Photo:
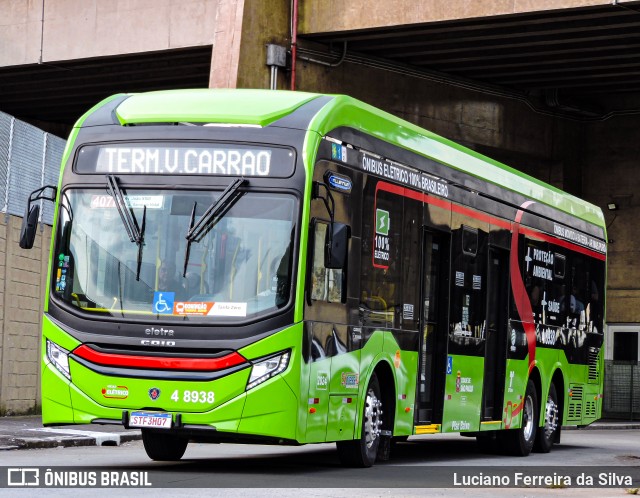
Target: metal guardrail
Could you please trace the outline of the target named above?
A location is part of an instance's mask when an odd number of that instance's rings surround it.
[[[19,216],[23,216],[28,195],[34,190],[48,184],[57,185],[61,161],[66,141],[60,138],[45,132],[10,115],[0,112],[0,212]],[[41,207],[41,222],[51,225],[53,220],[53,203],[44,203]]]
[[[640,363],[634,363],[609,360],[605,360],[604,394],[603,413],[603,417],[620,418],[624,418],[630,420],[640,420]]]

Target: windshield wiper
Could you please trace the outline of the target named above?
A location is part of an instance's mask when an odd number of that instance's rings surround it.
[[[138,244],[137,267],[136,270],[136,281],[140,281],[140,275],[142,259],[142,255],[144,243],[144,239],[146,224],[146,211],[147,209],[146,204],[143,207],[142,223],[139,231],[139,235],[140,241]]]
[[[146,204],[143,210],[142,224],[139,225],[132,209],[128,207],[124,198],[122,190],[118,184],[117,176],[113,175],[107,175],[107,186],[111,194],[128,236],[131,242],[135,242],[138,246],[138,252],[136,274],[136,281],[139,281],[142,259],[142,252],[144,241],[144,236],[146,224]]]
[[[209,232],[224,216],[237,200],[244,194],[238,190],[248,181],[243,178],[238,178],[233,181],[223,192],[219,198],[211,204],[194,226],[196,207],[197,203],[194,203],[190,219],[189,227],[186,235],[187,243],[184,262],[183,273],[183,277],[185,277],[189,259],[190,251],[190,247],[193,242],[199,242],[205,234]]]

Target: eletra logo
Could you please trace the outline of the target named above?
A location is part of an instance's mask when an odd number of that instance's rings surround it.
[[[152,327],[150,328],[145,329],[145,335],[152,336],[168,336],[173,337],[174,335],[174,330],[170,329],[164,329],[163,327],[159,328],[160,329]]]

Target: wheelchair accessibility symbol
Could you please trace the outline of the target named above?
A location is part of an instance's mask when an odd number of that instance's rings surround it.
[[[175,292],[154,292],[153,308],[153,312],[159,314],[173,314],[174,303],[175,297]]]

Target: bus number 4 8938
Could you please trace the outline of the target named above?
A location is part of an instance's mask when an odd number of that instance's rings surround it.
[[[188,403],[205,403],[212,404],[215,400],[215,396],[213,391],[206,391],[186,390],[182,392],[182,398],[180,395],[180,390],[176,390],[171,394],[171,399],[176,402],[179,402],[181,397],[183,402]]]

